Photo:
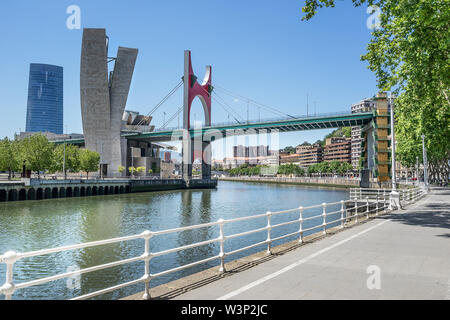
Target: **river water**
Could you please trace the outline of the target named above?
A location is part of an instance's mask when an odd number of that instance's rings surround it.
[[[320,204],[324,202],[335,202],[348,199],[349,195],[346,189],[311,187],[291,185],[220,181],[216,190],[185,190],[38,201],[0,203],[0,255],[8,251],[25,252],[137,234],[147,230],[155,231],[216,221],[260,214],[269,211],[277,211]],[[120,243],[70,251],[25,259],[16,263],[14,269],[14,283],[19,283],[97,265],[139,256],[144,253],[144,241],[140,239]],[[17,290],[12,299],[68,299],[140,278],[144,273],[144,262],[137,262],[129,264],[85,274],[76,280],[59,280],[43,285]],[[219,251],[219,245],[215,243],[166,255],[152,259],[150,265],[152,274],[217,255]],[[151,238],[150,251],[155,252],[211,239],[219,235],[218,226],[199,229]],[[151,287],[218,265],[218,260],[154,279],[151,283]],[[267,232],[263,232],[230,240],[225,243],[226,252],[267,239]],[[268,222],[264,218],[226,225],[225,235],[264,227]],[[98,299],[117,299],[142,291],[144,286],[140,284],[99,296]],[[298,230],[299,224],[274,229],[272,238]],[[298,211],[273,218],[272,225],[298,217]],[[228,257],[228,261],[264,250],[265,245]],[[0,264],[0,287],[5,281],[5,264]],[[276,245],[296,239],[291,237],[272,244]],[[323,222],[319,219],[309,222],[318,224]],[[320,214],[319,210],[308,214]]]

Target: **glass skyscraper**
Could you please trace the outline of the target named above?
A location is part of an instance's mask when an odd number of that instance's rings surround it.
[[[57,134],[63,134],[63,68],[58,66],[43,64],[30,64],[28,95],[27,109],[26,128],[26,132],[51,132]]]

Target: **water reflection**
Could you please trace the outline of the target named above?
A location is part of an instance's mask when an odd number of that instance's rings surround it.
[[[348,198],[347,191],[340,189],[325,189],[267,184],[259,184],[228,182],[220,182],[217,190],[186,190],[51,200],[23,202],[0,203],[0,253],[12,250],[23,252],[106,239],[142,233],[146,230],[156,231],[216,221],[221,218],[227,219],[317,204],[324,202],[338,201]],[[69,267],[85,268],[141,255],[145,249],[143,239],[121,243],[89,248],[27,259],[19,262],[15,266],[14,278],[16,283],[66,272]],[[81,275],[81,289],[67,289],[66,279],[39,286],[17,291],[13,298],[26,299],[66,299],[139,278],[144,274],[144,265],[140,262]],[[151,259],[150,267],[153,274],[219,254],[218,244],[215,243]],[[219,234],[218,227],[210,227],[151,238],[150,251],[155,252],[217,238]],[[167,282],[217,264],[218,260],[212,262],[156,279],[152,282],[152,286]],[[225,234],[231,234],[262,226],[267,222],[259,221],[226,225]],[[136,293],[141,287],[132,287],[99,297],[104,299],[117,298]],[[240,247],[251,244],[265,235],[256,235],[235,239]],[[0,265],[0,285],[4,283],[5,271],[4,266]],[[235,244],[231,240],[225,244],[228,249],[234,248]],[[247,255],[262,249],[261,247],[241,253]],[[232,256],[237,259],[241,254]]]

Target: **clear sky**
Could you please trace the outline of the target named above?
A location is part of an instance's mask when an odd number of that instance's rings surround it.
[[[67,132],[82,132],[79,86],[79,72],[82,32],[83,27],[105,28],[110,38],[109,55],[115,56],[118,45],[140,49],[128,101],[127,108],[146,114],[179,82],[183,72],[183,52],[187,49],[192,51],[194,70],[199,78],[203,78],[205,65],[213,65],[213,84],[225,88],[293,115],[306,115],[306,98],[309,93],[310,112],[314,112],[314,101],[317,113],[335,112],[349,110],[352,103],[374,95],[377,91],[375,77],[360,59],[371,36],[366,24],[368,17],[366,7],[354,8],[349,1],[338,1],[336,8],[322,10],[312,21],[301,22],[303,0],[268,1],[264,0],[167,0],[163,1],[143,0],[116,1],[48,0],[2,1],[0,13],[1,48],[0,53],[0,112],[0,137],[12,135],[25,129],[29,63],[47,63],[64,67],[64,124]],[[304,141],[315,142],[331,130],[281,134],[280,146],[297,145]],[[167,120],[182,103],[181,90],[155,113],[153,123],[158,127],[162,124],[165,111]],[[81,29],[69,30],[66,25],[67,15],[66,10],[72,4],[81,8]],[[243,118],[247,117],[246,103],[221,95]],[[228,122],[228,114],[213,101],[212,122]],[[195,102],[192,117],[198,119],[202,116],[200,102]],[[250,106],[249,119],[259,119],[258,107]],[[261,110],[261,118],[272,118],[277,116]],[[177,126],[177,119],[168,125]]]

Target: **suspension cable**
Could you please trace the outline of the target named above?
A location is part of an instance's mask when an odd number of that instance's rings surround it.
[[[148,117],[150,116],[160,107],[182,86],[183,82],[183,80],[181,80],[163,99],[145,116]],[[142,125],[145,119],[143,118],[138,124],[138,126]]]
[[[229,105],[227,104],[225,100],[218,95],[216,94],[218,93],[214,92],[215,96],[212,96],[213,99],[230,115],[239,123],[243,123],[236,118],[238,117],[242,119],[242,121],[244,121],[242,117]],[[217,98],[221,98],[222,102],[220,102]],[[216,98],[214,97],[218,97]],[[230,111],[231,109],[231,113]]]
[[[166,122],[158,129],[162,129],[166,128],[166,126],[178,116],[181,112],[182,110],[183,112],[183,106],[181,106]]]
[[[273,113],[281,115],[290,117],[295,119],[296,117],[278,110],[279,109],[274,108],[258,102],[254,100],[241,95],[236,93],[234,93],[229,90],[219,86],[214,86],[217,88],[221,90],[226,94],[232,97],[237,98],[250,102],[267,110],[272,112]]]

